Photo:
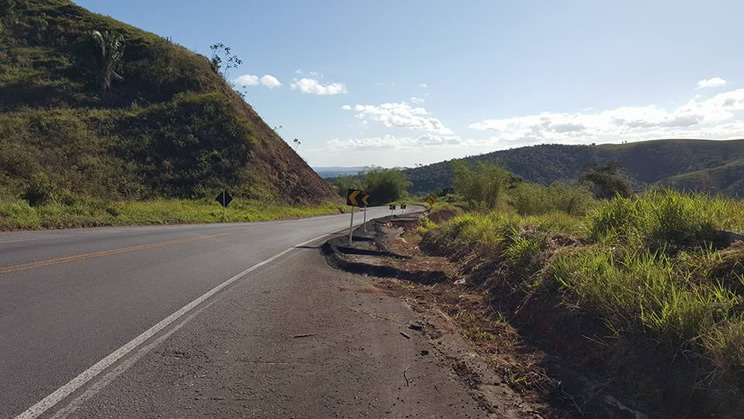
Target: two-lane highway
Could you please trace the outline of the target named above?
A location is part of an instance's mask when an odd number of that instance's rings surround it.
[[[197,300],[229,280],[250,280],[251,275],[260,275],[260,269],[246,271],[264,262],[282,264],[281,255],[300,244],[315,240],[348,227],[349,215],[339,215],[296,220],[258,223],[131,227],[0,233],[0,417],[11,417],[22,413],[45,398],[52,402],[65,396],[64,391],[49,399],[50,395],[139,336],[190,304],[189,311],[205,300]],[[368,218],[378,218],[390,214],[386,207],[369,209]],[[355,224],[362,222],[360,216],[355,218]]]

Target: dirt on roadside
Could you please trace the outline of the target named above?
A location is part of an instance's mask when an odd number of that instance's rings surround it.
[[[513,325],[507,317],[497,309],[491,294],[467,285],[468,276],[462,273],[460,265],[444,257],[426,255],[419,247],[421,236],[418,232],[419,223],[414,219],[389,218],[373,221],[367,230],[375,232],[366,236],[363,246],[369,250],[365,255],[347,253],[330,243],[324,251],[332,266],[355,272],[383,277],[376,286],[404,300],[426,320],[426,326],[432,336],[446,332],[461,336],[477,354],[485,370],[522,399],[524,404],[541,417],[559,418],[580,416],[610,418],[643,418],[647,415],[620,400],[627,399],[609,383],[556,354],[546,352],[533,343],[532,337]],[[455,362],[455,372],[472,385],[473,391],[481,394],[489,388],[479,385],[480,379]]]

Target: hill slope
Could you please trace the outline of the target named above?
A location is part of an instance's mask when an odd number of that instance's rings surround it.
[[[661,184],[679,188],[727,194],[733,196],[744,196],[744,184],[741,180],[744,173],[744,140],[719,141],[697,140],[656,140],[623,144],[609,144],[592,146],[580,145],[541,145],[500,151],[466,158],[468,163],[483,162],[500,163],[515,174],[529,181],[547,184],[556,181],[574,180],[581,176],[588,165],[615,161],[620,163],[637,186]],[[406,170],[414,185],[412,193],[423,193],[452,185],[452,171],[450,162],[440,162],[432,165]]]
[[[286,203],[314,203],[335,197],[327,185],[225,82],[207,59],[158,36],[83,9],[66,0],[0,0],[0,195],[17,196],[31,188],[52,188],[60,194],[87,195],[115,199],[138,199],[158,197],[206,197],[225,186],[241,197],[274,200]],[[110,91],[102,89],[96,65],[100,67],[97,47],[91,38],[91,31],[122,36],[124,48],[118,72],[122,78],[113,78]]]

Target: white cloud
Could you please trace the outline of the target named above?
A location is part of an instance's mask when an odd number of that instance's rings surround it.
[[[410,100],[411,103],[416,104],[420,104],[424,102],[425,101],[423,98],[415,97],[411,97]]]
[[[420,83],[419,85],[418,83],[418,87],[424,88],[428,88],[429,87],[428,84],[424,83]]]
[[[408,103],[403,102],[399,103],[386,103],[379,105],[362,105],[358,104],[353,108],[357,113],[356,117],[362,119],[367,119],[381,122],[387,127],[395,127],[412,129],[426,132],[449,135],[453,133],[450,129],[444,126],[440,120],[432,117],[423,107],[411,107]]]
[[[302,78],[298,80],[295,79],[290,88],[294,90],[297,89],[306,94],[327,95],[335,95],[347,93],[346,85],[342,83],[332,83],[324,85],[317,80],[309,78]]]
[[[278,87],[282,86],[281,85],[280,81],[275,77],[267,74],[267,75],[262,76],[260,80],[263,85],[270,88],[271,89]]]
[[[241,86],[255,86],[259,84],[259,79],[258,77],[254,75],[250,75],[246,74],[239,77],[234,80],[234,84]]]
[[[352,109],[353,108],[349,105],[344,105],[340,108],[343,110],[348,111]]]
[[[271,75],[265,75],[259,78],[258,76],[254,75],[247,74],[239,77],[233,80],[235,85],[243,87],[252,86],[256,86],[260,84],[264,86],[268,87],[272,89],[281,86],[280,81],[275,77]]]
[[[386,135],[378,137],[358,138],[354,138],[342,140],[337,138],[328,141],[329,148],[335,150],[419,150],[423,147],[433,146],[438,147],[457,147],[463,144],[463,140],[459,137],[455,136],[441,136],[425,134],[417,137],[398,137],[391,135]]]
[[[705,79],[698,81],[697,86],[698,89],[703,88],[714,87],[718,87],[723,86],[727,84],[727,81],[723,79],[718,77],[714,77],[714,78]]]
[[[718,94],[706,100],[693,99],[673,110],[668,110],[654,106],[626,106],[594,113],[547,113],[507,118],[485,120],[471,124],[470,128],[494,133],[493,141],[501,143],[506,142],[516,145],[543,143],[586,143],[659,138],[731,138],[744,136],[744,122],[740,118],[735,120],[735,113],[744,110],[744,88]]]

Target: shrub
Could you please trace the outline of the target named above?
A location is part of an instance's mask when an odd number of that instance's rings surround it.
[[[56,188],[54,184],[45,173],[41,172],[32,175],[32,176],[21,197],[26,200],[30,205],[35,207],[52,202],[55,198],[56,192]]]
[[[399,170],[395,169],[373,168],[363,175],[363,187],[366,192],[370,194],[372,203],[377,205],[397,201],[407,196],[408,190],[412,184],[408,179],[406,174]]]
[[[520,183],[513,188],[509,193],[509,201],[520,215],[538,215],[558,211],[562,211],[571,215],[584,215],[587,211],[595,202],[592,193],[584,187],[576,187],[563,183],[555,183],[549,186],[530,183]]]
[[[503,199],[506,191],[512,184],[516,182],[516,178],[508,171],[493,164],[479,162],[474,171],[462,161],[455,160],[452,163],[454,174],[454,184],[455,192],[464,198],[471,207],[478,209],[492,209],[497,207]]]

